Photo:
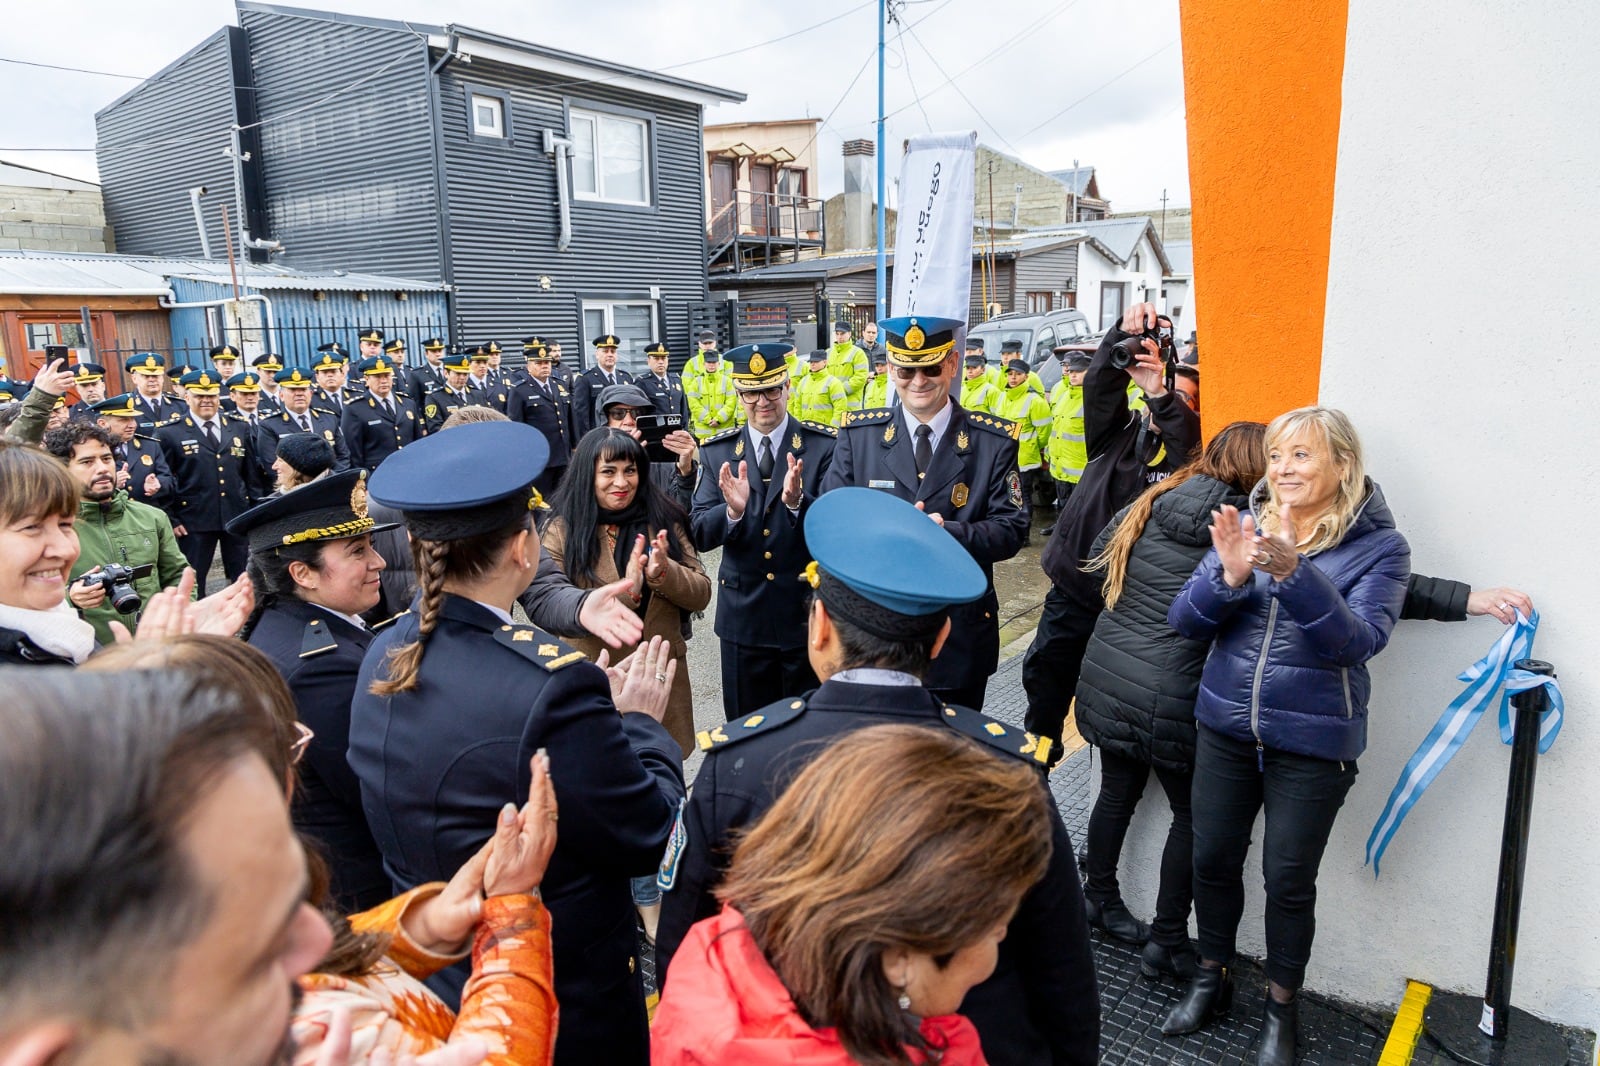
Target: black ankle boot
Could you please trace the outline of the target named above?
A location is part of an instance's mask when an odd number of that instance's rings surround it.
[[[1278,1003],[1269,992],[1266,1002],[1264,1017],[1256,1061],[1257,1066],[1294,1066],[1296,1054],[1298,1027],[1298,996],[1287,1003]]]
[[[1145,945],[1141,953],[1140,972],[1147,979],[1156,979],[1164,975],[1186,982],[1194,978],[1197,971],[1197,955],[1193,946],[1187,941],[1179,945],[1161,945],[1152,940]]]
[[[1210,968],[1199,965],[1195,976],[1190,982],[1183,997],[1168,1014],[1161,1027],[1164,1036],[1174,1036],[1195,1032],[1207,1025],[1217,1016],[1227,1013],[1231,1006],[1233,987],[1231,974],[1226,967]]]
[[[1100,929],[1113,938],[1136,946],[1144,944],[1149,939],[1149,930],[1146,924],[1134,918],[1120,899],[1100,903],[1086,898],[1086,913],[1089,924]]]

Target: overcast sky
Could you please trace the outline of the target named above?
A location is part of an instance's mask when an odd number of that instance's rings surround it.
[[[1116,210],[1158,208],[1164,189],[1172,207],[1189,204],[1177,0],[915,0],[902,6],[889,30],[886,83],[889,145],[925,130],[976,129],[980,141],[1049,171],[1078,161],[1096,166],[1100,188]],[[707,123],[814,117],[827,118],[821,137],[821,193],[841,191],[840,148],[843,139],[873,138],[876,109],[876,0],[565,0],[331,0],[289,5],[437,24],[454,22],[641,68],[653,69],[747,93],[747,103],[708,108]],[[0,57],[145,77],[162,68],[236,16],[230,0],[45,0],[8,6]],[[94,181],[93,151],[22,151],[93,148],[93,114],[137,81],[0,62],[0,158]]]

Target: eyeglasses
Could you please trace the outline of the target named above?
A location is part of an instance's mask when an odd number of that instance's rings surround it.
[[[296,737],[289,750],[291,767],[299,764],[315,735],[313,731],[303,723],[296,721],[294,725]]]
[[[739,396],[742,402],[749,403],[754,403],[761,400],[776,401],[783,393],[783,385],[779,385],[757,390],[739,390]]]
[[[896,365],[892,368],[897,378],[902,381],[909,381],[919,374],[932,379],[936,379],[943,376],[943,362],[930,366],[908,367]]]
[[[635,420],[646,413],[645,409],[626,407],[612,407],[607,410],[608,418],[612,421],[621,421],[631,418]]]

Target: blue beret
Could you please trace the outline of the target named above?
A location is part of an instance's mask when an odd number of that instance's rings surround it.
[[[543,432],[517,421],[464,424],[423,438],[387,458],[374,474],[370,486],[374,500],[403,512],[408,525],[420,538],[434,540],[460,539],[506,527],[516,515],[525,515],[538,501],[531,484],[543,472],[550,450]]]
[[[987,589],[986,576],[967,550],[923,512],[890,493],[859,487],[841,487],[824,494],[811,505],[804,520],[805,541],[819,569],[834,577],[862,598],[900,614],[918,617],[981,598]]]

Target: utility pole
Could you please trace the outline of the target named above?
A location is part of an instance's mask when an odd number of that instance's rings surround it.
[[[886,169],[885,118],[886,110],[885,87],[885,39],[889,0],[878,0],[878,109],[876,129],[877,149],[877,220],[876,235],[877,241],[875,274],[876,294],[876,310],[875,321],[887,318],[886,263]]]
[[[1161,199],[1161,219],[1160,234],[1163,245],[1166,241],[1165,230],[1165,225],[1166,207],[1168,200],[1168,196],[1167,189],[1164,187]]]
[[[1080,166],[1078,158],[1073,159],[1073,178],[1070,190],[1070,202],[1071,206],[1069,224],[1076,224],[1078,220],[1077,193],[1078,173]]]

